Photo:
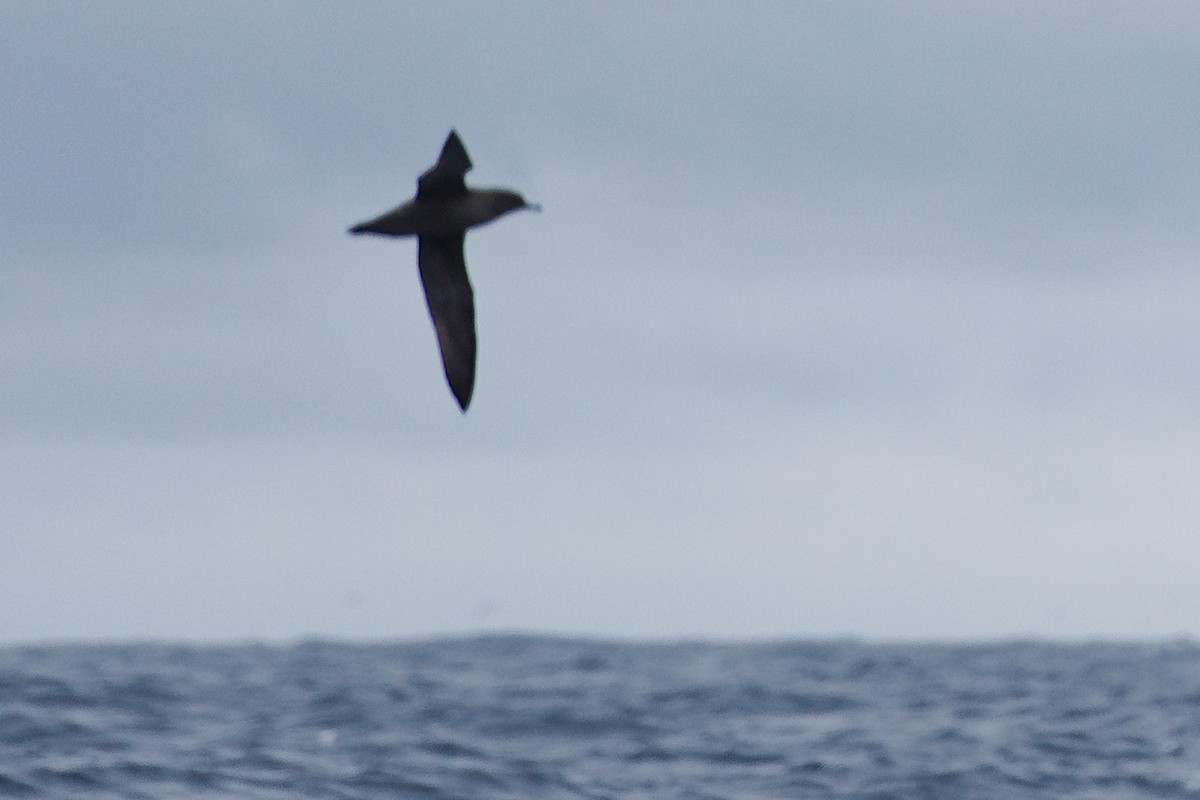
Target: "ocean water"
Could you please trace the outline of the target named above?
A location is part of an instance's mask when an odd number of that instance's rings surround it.
[[[0,797],[55,798],[514,798],[1200,798],[1200,648],[1187,642],[1134,644],[877,645],[847,641],[758,644],[646,644],[509,636],[388,644],[302,643],[288,646],[56,645],[0,648]]]

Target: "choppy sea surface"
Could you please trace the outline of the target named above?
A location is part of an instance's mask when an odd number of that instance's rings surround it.
[[[0,798],[522,798],[1200,798],[1200,648],[1190,643],[921,645],[869,644],[847,641],[758,644],[648,644],[511,636],[389,644],[304,643],[277,646],[61,645],[0,648]]]

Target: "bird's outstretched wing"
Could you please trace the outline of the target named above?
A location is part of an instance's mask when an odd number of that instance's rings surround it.
[[[464,175],[473,167],[465,148],[456,131],[452,130],[446,139],[437,163],[418,178],[418,189],[416,197],[418,201],[441,201],[466,194]]]
[[[462,410],[466,411],[471,399],[475,374],[476,342],[473,295],[464,260],[464,233],[442,237],[420,236],[418,246],[419,270],[429,310],[438,339],[445,373],[451,389]]]

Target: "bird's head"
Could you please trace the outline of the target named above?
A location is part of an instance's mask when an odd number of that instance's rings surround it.
[[[473,190],[470,194],[470,199],[468,203],[469,225],[473,226],[489,222],[513,211],[523,209],[542,210],[540,205],[527,202],[521,195],[508,190],[493,189],[491,190]]]
[[[531,203],[525,200],[520,194],[509,191],[501,191],[497,193],[497,207],[504,209],[499,213],[506,213],[517,210],[526,209],[532,210],[540,212],[542,209],[541,204]]]

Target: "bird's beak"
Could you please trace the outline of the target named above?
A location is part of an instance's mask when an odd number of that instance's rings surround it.
[[[526,203],[524,207],[527,209],[539,212],[543,211],[542,205],[537,203]]]

